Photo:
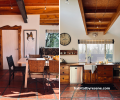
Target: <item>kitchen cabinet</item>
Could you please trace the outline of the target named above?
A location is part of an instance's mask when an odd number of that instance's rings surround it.
[[[120,83],[120,78],[113,78],[113,82],[116,83]]]
[[[84,70],[83,78],[83,82],[86,83],[90,83],[91,81],[91,70]]]
[[[70,66],[68,65],[63,64],[63,66],[61,63],[60,68],[60,83],[62,84],[66,84],[70,83]]]
[[[113,81],[113,66],[111,65],[98,65],[97,68],[97,83],[112,83]]]
[[[91,73],[91,70],[84,70],[84,76],[83,77],[84,83],[112,83],[113,82],[113,67],[112,65],[98,65],[96,71],[95,69],[94,73]],[[118,81],[116,82],[120,81],[117,79],[115,80],[114,81]]]
[[[91,72],[91,70],[84,70],[83,78],[83,82],[86,83],[96,83],[97,76],[97,72],[96,74],[97,71],[94,71],[94,73]]]

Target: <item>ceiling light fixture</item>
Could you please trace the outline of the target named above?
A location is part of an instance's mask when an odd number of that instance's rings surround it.
[[[46,2],[44,10],[46,10],[46,8],[47,0],[46,1]]]
[[[13,9],[12,5],[11,8],[12,9]]]
[[[46,5],[45,8],[44,10],[46,10]]]
[[[8,1],[10,1],[11,9],[13,9],[12,5],[10,0]]]
[[[66,0],[65,3],[68,4],[69,4],[68,0]]]

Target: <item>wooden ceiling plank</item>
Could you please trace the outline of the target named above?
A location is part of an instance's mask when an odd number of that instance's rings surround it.
[[[97,19],[88,19],[87,17],[86,22],[99,22],[99,20],[103,22],[110,22],[112,20],[109,18]]]
[[[78,0],[78,2],[80,10],[82,16],[84,27],[85,27],[86,35],[88,35],[86,24],[86,22],[84,12],[82,0]]]
[[[119,16],[120,14],[120,3],[117,9],[117,11],[113,16],[110,23],[108,24],[107,28],[104,33],[104,36],[110,28]]]
[[[105,29],[89,29],[86,31],[105,31]]]
[[[47,20],[45,19],[50,20],[59,20],[59,14],[55,15],[40,15],[40,19],[43,20]]]
[[[40,23],[59,23],[59,20],[40,20]]]
[[[87,27],[87,29],[106,29],[106,27],[97,27],[99,28],[95,27]]]
[[[26,6],[46,6],[44,5],[49,6],[59,6],[59,0],[24,0],[25,7]],[[0,0],[0,7],[3,6],[11,6],[10,3],[10,2],[11,1],[12,6],[17,6],[16,0],[11,0],[9,2],[9,0]]]
[[[57,14],[58,16],[59,12],[59,7],[58,6],[54,7],[51,6],[46,8],[46,10],[44,10],[45,6],[36,7],[34,6],[25,6],[27,14],[36,14],[47,15],[45,14],[50,15],[48,14],[52,15],[50,14],[55,15]],[[13,6],[13,9],[10,8],[12,7],[0,7],[0,15],[11,15],[20,14],[19,10],[17,6]]]
[[[87,27],[98,27],[96,26],[101,27],[107,27],[107,25],[87,25]]]
[[[85,9],[84,12],[87,13],[95,13],[95,11],[96,9]],[[116,9],[108,9],[107,8],[106,13],[116,13]],[[104,13],[105,11],[105,9],[97,9],[96,14],[97,13]]]

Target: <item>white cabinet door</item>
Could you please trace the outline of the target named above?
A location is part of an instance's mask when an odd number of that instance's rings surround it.
[[[3,49],[3,69],[9,69],[6,57],[12,55],[13,57],[14,63],[17,67],[18,63],[17,65],[18,57],[18,31],[16,30],[4,30],[2,31],[2,35]]]

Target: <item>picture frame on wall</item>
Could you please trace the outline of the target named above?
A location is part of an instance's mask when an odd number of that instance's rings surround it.
[[[24,57],[29,57],[30,54],[35,55],[37,51],[36,52],[37,48],[37,30],[24,30]]]

